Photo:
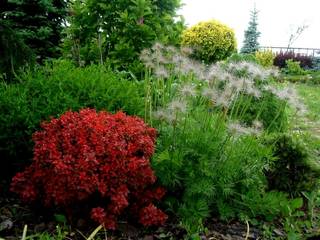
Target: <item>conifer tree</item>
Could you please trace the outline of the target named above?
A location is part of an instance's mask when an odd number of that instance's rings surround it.
[[[7,76],[12,75],[20,66],[30,62],[32,58],[38,62],[42,62],[44,59],[59,57],[59,46],[62,35],[63,23],[67,13],[67,0],[5,0],[1,3],[0,20],[0,74],[4,74]]]
[[[254,8],[251,12],[251,16],[247,30],[245,30],[244,37],[243,47],[242,47],[240,52],[243,53],[252,53],[256,52],[259,48],[259,46],[258,39],[261,33],[259,32],[257,28],[258,24],[257,22],[258,12],[255,6]]]

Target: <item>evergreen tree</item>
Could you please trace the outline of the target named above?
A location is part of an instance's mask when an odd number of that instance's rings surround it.
[[[8,76],[13,74],[23,64],[32,62],[32,59],[41,62],[47,58],[59,57],[59,46],[62,35],[63,22],[67,13],[67,0],[5,0],[1,2],[0,23],[0,48],[1,52],[0,59],[1,66],[0,71]]]
[[[247,30],[245,30],[244,37],[243,47],[242,47],[240,52],[243,53],[252,53],[256,52],[259,48],[258,37],[259,39],[260,33],[257,28],[258,25],[257,20],[258,12],[255,6],[254,8],[251,12],[251,16]]]

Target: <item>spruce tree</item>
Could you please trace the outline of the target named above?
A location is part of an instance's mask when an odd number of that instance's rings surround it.
[[[256,52],[259,48],[258,37],[259,39],[260,33],[257,28],[258,24],[257,22],[258,12],[255,6],[254,8],[251,12],[251,16],[247,30],[245,30],[244,37],[243,47],[242,47],[240,52],[243,53],[252,53]]]
[[[6,75],[6,79],[11,78],[10,75],[14,75],[16,70],[22,65],[26,63],[30,63],[32,58],[38,62],[41,62],[48,58],[60,57],[59,46],[62,35],[63,24],[67,13],[67,0],[5,0],[1,3],[0,22],[0,65],[1,63],[0,74]]]

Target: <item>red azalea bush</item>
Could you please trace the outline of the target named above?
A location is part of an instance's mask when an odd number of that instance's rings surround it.
[[[155,225],[163,224],[167,217],[163,212],[155,207],[152,202],[161,199],[164,194],[164,189],[152,187],[156,178],[151,168],[149,160],[154,151],[154,146],[156,135],[156,130],[147,126],[141,118],[128,116],[121,112],[113,115],[103,111],[99,112],[89,109],[85,109],[78,112],[67,112],[57,119],[42,124],[42,130],[34,133],[33,138],[35,143],[34,150],[34,158],[32,164],[23,172],[16,175],[12,180],[11,190],[19,194],[22,199],[29,202],[39,199],[47,206],[60,206],[68,208],[88,199],[97,193],[105,204],[91,207],[91,218],[110,229],[115,229],[117,218],[127,209],[138,218],[143,225]]]

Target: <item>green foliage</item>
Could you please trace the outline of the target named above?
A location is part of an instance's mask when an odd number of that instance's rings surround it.
[[[61,226],[57,225],[55,231],[51,232],[36,233],[31,235],[25,236],[25,238],[20,239],[23,240],[62,240],[67,239],[69,238],[69,234],[68,230],[70,230],[63,227],[59,227]]]
[[[216,20],[212,20],[205,22],[201,22],[184,31],[182,37],[182,45],[190,47],[194,49],[194,57],[207,63],[210,63],[225,59],[233,53],[236,52],[236,41],[234,32],[232,29]]]
[[[305,83],[311,85],[319,85],[320,83],[320,72],[318,71],[304,71],[306,72],[302,74],[304,75],[299,75],[293,74],[295,75],[289,74],[283,74],[282,76],[282,80],[283,80],[294,83]]]
[[[299,61],[295,61],[291,59],[289,59],[285,61],[286,65],[285,69],[284,70],[285,73],[289,74],[298,75],[302,75],[306,74],[306,72],[302,67],[301,69],[300,63]]]
[[[64,61],[56,61],[43,67],[39,67],[36,71],[27,71],[21,76],[22,82],[15,84],[0,83],[0,130],[1,134],[0,141],[0,151],[2,158],[0,169],[11,175],[10,169],[15,171],[20,170],[13,167],[27,162],[31,157],[31,152],[32,148],[31,137],[32,133],[39,128],[41,121],[48,120],[51,116],[56,117],[68,110],[72,110],[76,111],[85,107],[94,108],[98,110],[116,111],[121,110],[130,114],[143,115],[143,101],[139,87],[136,83],[123,79],[121,75],[113,73],[104,66],[89,66],[85,68],[75,68],[72,63]]]
[[[231,63],[232,62],[236,63],[244,61],[248,62],[257,63],[257,61],[255,57],[255,55],[251,54],[243,54],[239,53],[235,53],[233,54],[229,57],[226,60],[227,63]]]
[[[64,41],[65,55],[72,58],[79,66],[89,64],[92,62],[99,63],[109,62],[115,69],[129,71],[136,74],[141,72],[142,66],[138,58],[142,49],[150,47],[156,41],[173,44],[179,43],[179,36],[184,27],[183,21],[175,21],[176,11],[180,6],[180,0],[159,0],[155,1],[147,0],[133,0],[129,1],[125,0],[107,2],[103,0],[77,0],[72,3],[71,10],[73,14],[68,20],[70,24],[66,31],[67,36]]]
[[[308,117],[310,119],[316,122],[320,121],[320,104],[319,106],[320,98],[320,86],[316,85],[311,85],[301,84],[297,84],[297,88],[299,92],[299,93],[303,98],[309,110]]]
[[[252,125],[255,120],[261,121],[266,131],[271,132],[283,132],[288,129],[288,117],[286,111],[286,102],[278,98],[273,94],[266,91],[262,91],[262,96],[258,99],[245,95],[238,99],[236,99],[234,104],[236,109],[245,109],[245,111],[241,111],[232,115],[233,118],[241,119],[240,120],[248,125]]]
[[[258,24],[257,22],[257,18],[258,12],[256,8],[254,6],[254,8],[251,12],[251,18],[249,22],[249,25],[247,29],[244,34],[244,40],[243,45],[241,49],[241,53],[254,53],[259,50],[259,46],[258,39],[260,35],[260,33],[257,28]]]
[[[268,182],[265,174],[273,163],[275,158],[272,151],[273,145],[264,143],[260,137],[262,133],[284,131],[287,125],[287,116],[285,110],[288,101],[296,103],[297,97],[293,91],[279,89],[271,85],[272,81],[271,76],[276,74],[273,69],[267,69],[253,62],[249,62],[242,60],[249,55],[236,55],[234,59],[209,65],[190,60],[183,50],[181,54],[177,49],[168,47],[158,46],[144,52],[143,58],[148,67],[145,82],[145,108],[148,113],[145,117],[159,132],[156,152],[152,163],[160,183],[168,189],[166,204],[171,213],[177,215],[179,220],[190,236],[200,232],[204,231],[204,220],[212,215],[218,216],[222,219],[229,220],[235,218],[247,221],[254,220],[276,220],[287,217],[289,223],[296,217],[290,217],[299,212],[298,206],[301,200],[289,200],[286,193],[272,192],[267,192]]]
[[[268,50],[264,51],[259,51],[255,52],[255,56],[257,60],[257,62],[261,65],[265,67],[272,67],[274,61],[275,55],[271,50]]]
[[[0,58],[1,72],[6,74],[6,79],[11,80],[15,75],[19,67],[24,65],[26,63],[32,63],[35,59],[39,62],[47,58],[53,58],[59,56],[59,47],[64,20],[67,13],[67,1],[61,0],[38,0],[34,1],[24,0],[11,0],[1,3],[0,24],[0,46],[1,54]]]
[[[292,199],[288,198],[287,194],[278,191],[262,192],[259,193],[251,190],[249,190],[242,198],[243,203],[251,210],[242,213],[241,218],[248,219],[253,222],[257,221],[257,219],[263,220],[265,222],[273,222],[278,221],[282,224],[284,229],[288,235],[294,233],[300,236],[303,229],[301,226],[302,221],[301,219],[305,214],[301,209],[303,206],[303,198],[298,198]],[[269,233],[272,236],[273,235]]]
[[[32,50],[25,44],[21,36],[18,35],[14,30],[10,28],[10,24],[5,20],[0,19],[0,50],[1,54],[0,61],[0,76],[2,73],[2,79],[8,82],[12,81],[21,67],[27,65],[28,63],[32,65],[34,62],[34,54]]]
[[[185,120],[178,121],[176,125],[170,126],[166,124],[160,124],[159,129],[161,129],[158,141],[158,150],[152,162],[160,183],[167,187],[172,194],[177,200],[178,204],[173,204],[171,199],[169,206],[173,206],[172,211],[178,214],[184,227],[191,233],[198,232],[202,229],[203,220],[217,209],[219,215],[223,218],[231,218],[236,216],[239,212],[239,204],[242,195],[252,188],[257,189],[263,188],[264,176],[263,172],[265,167],[270,159],[271,150],[258,142],[253,136],[235,137],[229,135],[223,118],[221,115],[209,112],[204,109],[194,109],[184,117]],[[245,211],[249,211],[248,207]]]
[[[293,196],[300,196],[302,191],[313,191],[319,186],[320,166],[316,158],[317,158],[309,149],[305,143],[304,143],[296,137],[286,134],[275,134],[270,136],[266,140],[266,144],[273,146],[273,154],[276,159],[271,169],[267,173],[268,180],[270,189],[274,189],[286,192]]]

